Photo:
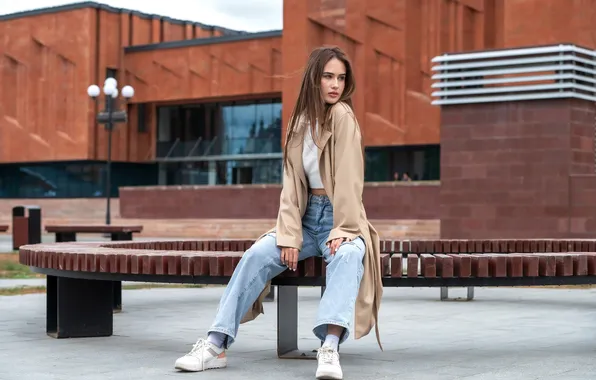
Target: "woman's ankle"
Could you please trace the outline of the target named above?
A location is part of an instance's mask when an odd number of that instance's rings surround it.
[[[222,348],[224,344],[227,337],[227,335],[223,333],[215,331],[213,332],[209,332],[208,334],[207,341],[211,343],[219,348]]]

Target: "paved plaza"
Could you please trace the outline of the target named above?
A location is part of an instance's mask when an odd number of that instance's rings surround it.
[[[395,289],[387,288],[384,293],[380,324],[385,352],[379,350],[373,333],[358,341],[351,339],[342,347],[341,356],[345,379],[442,379],[488,380],[493,379],[596,379],[596,289],[546,289],[476,288],[476,299],[471,302],[450,301],[439,302],[439,289],[413,288]],[[198,379],[278,379],[282,376],[313,380],[316,362],[307,360],[281,360],[276,357],[276,303],[266,303],[264,315],[241,327],[239,338],[229,352],[228,369],[198,373],[180,373],[173,369],[174,360],[189,350],[198,336],[203,334],[211,321],[223,288],[199,288],[125,290],[123,294],[124,311],[115,315],[115,336],[104,338],[56,340],[45,335],[45,294],[0,297],[0,380],[136,379],[151,380],[175,378]],[[310,332],[318,302],[319,288],[300,288],[300,344],[303,349],[316,348],[318,344]],[[454,289],[452,295],[464,295],[464,289]]]

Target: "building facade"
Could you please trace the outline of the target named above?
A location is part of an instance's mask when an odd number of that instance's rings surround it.
[[[446,52],[500,48],[567,41],[590,47],[594,46],[593,6],[581,12],[579,3],[544,0],[513,1],[495,0],[284,0],[284,31],[249,33],[122,9],[89,2],[0,16],[0,79],[0,198],[105,197],[105,164],[107,156],[107,131],[96,120],[97,113],[105,108],[103,94],[96,102],[88,97],[85,89],[93,83],[101,86],[106,77],[115,77],[120,85],[133,85],[136,95],[127,102],[119,98],[115,106],[128,112],[128,122],[115,125],[112,147],[113,170],[111,194],[116,197],[120,186],[270,184],[280,183],[283,136],[296,95],[303,66],[311,49],[328,43],[344,47],[354,63],[357,85],[354,101],[366,145],[366,181],[394,181],[405,173],[413,180],[436,180],[440,178],[440,108],[431,106],[431,58]],[[551,23],[523,22],[537,15]]]

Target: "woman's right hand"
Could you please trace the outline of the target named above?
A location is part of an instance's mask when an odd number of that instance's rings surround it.
[[[299,253],[298,249],[289,247],[282,247],[281,250],[281,262],[289,268],[287,269],[293,270],[291,271],[296,271],[297,267],[298,257]]]

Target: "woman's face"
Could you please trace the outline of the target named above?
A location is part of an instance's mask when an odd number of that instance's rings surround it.
[[[321,79],[321,94],[325,102],[329,104],[334,104],[338,102],[343,92],[345,87],[346,69],[344,63],[336,58],[333,58],[325,65]]]

